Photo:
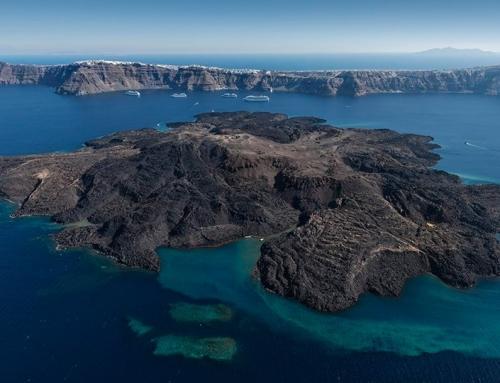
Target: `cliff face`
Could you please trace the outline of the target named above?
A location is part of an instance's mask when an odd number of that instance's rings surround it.
[[[26,65],[11,65],[6,63],[0,62],[0,85],[44,85],[56,87],[65,81],[76,69],[76,65],[62,65],[48,66]]]
[[[168,89],[213,91],[222,89],[267,91],[271,88],[278,91],[293,92],[331,96],[339,95],[354,96],[382,93],[423,93],[434,92],[471,93],[493,95],[500,95],[500,66],[450,71],[357,71],[289,72],[249,70],[232,70],[194,66],[181,67],[164,65],[150,65],[135,63],[120,63],[101,61],[92,61],[58,66],[11,65],[0,62],[0,84],[40,84],[54,86],[57,92],[62,94],[81,95],[136,89]]]
[[[55,237],[60,247],[90,246],[126,265],[158,270],[159,264],[155,250],[158,246],[191,247],[219,245],[248,235],[262,236],[273,235],[263,245],[255,274],[267,289],[322,311],[337,311],[353,305],[362,293],[368,291],[383,295],[398,295],[409,277],[430,272],[452,286],[469,287],[480,277],[500,275],[500,246],[494,236],[500,227],[500,186],[465,186],[454,176],[430,168],[438,159],[430,137],[400,134],[386,130],[336,129],[315,118],[289,118],[280,114],[238,112],[202,114],[195,123],[179,123],[169,132],[163,133],[151,129],[119,133],[89,142],[84,149],[72,153],[0,158],[0,196],[20,203],[16,215],[44,214],[67,226]]]
[[[135,64],[115,64],[98,62],[87,64],[80,64],[77,70],[75,70],[69,78],[57,87],[57,92],[63,94],[74,94],[78,95],[91,94],[110,91],[116,91],[134,89],[166,89],[211,91],[225,89],[270,89],[265,72],[257,71],[234,71],[215,68],[209,68],[193,66],[187,67]]]

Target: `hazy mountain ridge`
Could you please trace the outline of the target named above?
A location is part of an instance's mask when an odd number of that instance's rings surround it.
[[[464,49],[449,47],[442,48],[435,48],[429,49],[422,51],[416,53],[422,55],[442,55],[446,56],[453,55],[461,56],[472,55],[489,56],[500,55],[499,53],[475,48]]]

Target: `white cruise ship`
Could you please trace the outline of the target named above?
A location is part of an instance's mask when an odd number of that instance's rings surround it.
[[[260,96],[250,95],[244,98],[244,100],[248,102],[269,102],[270,100],[271,99],[267,96]]]
[[[131,96],[140,97],[141,95],[141,93],[137,91],[128,91],[124,94]]]
[[[187,94],[185,93],[175,93],[171,95],[171,97],[178,98],[187,98]]]

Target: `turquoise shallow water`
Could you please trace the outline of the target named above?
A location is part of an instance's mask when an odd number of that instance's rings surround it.
[[[278,331],[316,338],[337,351],[387,351],[409,356],[446,351],[455,351],[473,355],[496,358],[500,356],[500,305],[500,284],[496,281],[483,281],[477,288],[465,291],[449,288],[434,277],[424,276],[411,280],[400,299],[378,297],[368,294],[352,309],[336,315],[316,313],[288,300],[266,293],[251,277],[253,266],[258,257],[261,242],[256,240],[244,240],[218,249],[184,250],[162,249],[160,253],[162,258],[162,270],[158,279],[163,286],[196,299],[219,299],[263,320]]]
[[[317,381],[374,382],[497,382],[500,369],[500,281],[484,281],[472,290],[460,291],[445,286],[434,278],[426,276],[412,280],[398,300],[367,295],[352,309],[339,314],[318,314],[292,302],[267,293],[250,277],[261,242],[254,239],[239,241],[217,249],[178,250],[159,249],[163,269],[159,275],[120,268],[103,258],[82,250],[56,252],[49,235],[60,228],[43,218],[10,219],[9,214],[14,206],[1,202],[0,207],[0,327],[0,370],[2,382],[175,381],[308,382]],[[217,93],[190,93],[187,100],[173,100],[167,92],[144,92],[140,99],[114,94],[80,98],[62,97],[43,87],[0,87],[0,155],[75,149],[88,139],[118,130],[164,125],[167,121],[190,120],[198,111],[242,109],[280,111],[295,115],[317,115],[341,126],[386,127],[401,131],[433,135],[442,146],[440,168],[460,174],[469,182],[499,182],[500,171],[500,98],[462,95],[378,96],[357,99],[316,97],[290,94],[273,94],[270,104],[256,105],[221,98]],[[224,320],[205,320],[219,304],[224,306],[222,313],[232,313]],[[172,307],[182,308],[180,317],[172,314]]]

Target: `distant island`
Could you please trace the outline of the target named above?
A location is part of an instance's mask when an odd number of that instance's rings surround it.
[[[282,114],[236,112],[202,114],[193,122],[172,124],[168,132],[147,129],[117,133],[88,142],[84,148],[75,152],[0,158],[0,197],[16,202],[19,206],[14,216],[47,215],[64,226],[55,238],[59,247],[90,247],[125,265],[157,271],[160,265],[156,250],[160,246],[187,248],[221,245],[247,236],[266,238],[254,273],[266,289],[322,311],[338,311],[352,306],[365,291],[391,297],[398,295],[409,278],[430,272],[449,285],[463,288],[473,286],[479,277],[500,276],[500,246],[495,236],[500,228],[500,185],[465,186],[458,177],[431,168],[440,160],[431,137],[397,133],[389,130],[338,129],[313,116],[289,118]]]
[[[84,61],[66,65],[25,65],[0,63],[0,84],[23,85],[42,85],[54,87],[57,93],[80,96],[108,92],[149,89],[197,90],[206,91],[229,90],[247,90],[263,92],[271,91],[292,92],[328,96],[358,96],[387,93],[469,93],[489,95],[500,95],[500,66],[484,67],[455,70],[430,70],[414,71],[406,70],[394,71],[390,70],[277,71],[246,69],[229,69],[199,66],[154,65],[131,62],[95,61]]]
[[[495,52],[478,49],[470,48],[472,49],[462,49],[450,47],[445,47],[443,48],[434,48],[418,52],[417,53],[418,55],[439,56],[485,56],[500,55],[500,54]]]

